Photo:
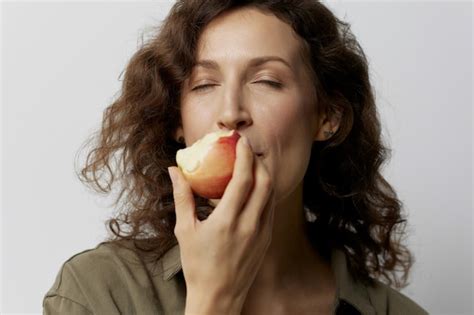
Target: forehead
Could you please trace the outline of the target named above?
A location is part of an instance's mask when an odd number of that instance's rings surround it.
[[[250,59],[257,57],[270,55],[280,57],[286,60],[294,66],[296,66],[300,59],[301,45],[300,39],[289,25],[270,13],[264,12],[254,8],[244,8],[224,13],[213,20],[205,27],[199,39],[197,49],[197,59],[211,59],[224,62],[237,62]]]

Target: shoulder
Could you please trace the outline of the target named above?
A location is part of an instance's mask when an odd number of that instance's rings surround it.
[[[133,253],[123,254],[123,250],[119,251],[116,245],[104,242],[91,249],[87,249],[73,255],[62,264],[53,285],[47,294],[57,294],[61,293],[65,294],[74,292],[84,286],[91,282],[99,282],[104,284],[104,280],[108,280],[113,281],[114,277],[109,276],[116,274],[116,270],[124,259],[127,260],[127,256],[133,258]],[[74,295],[79,296],[79,294]]]
[[[149,293],[152,282],[148,271],[138,255],[130,248],[111,243],[104,242],[91,249],[84,250],[67,259],[62,265],[51,288],[44,297],[43,304],[44,309],[64,307],[66,305],[80,311],[95,313],[118,311],[117,306],[122,311],[128,312],[128,303],[138,302],[132,297],[135,293],[139,294],[144,292],[142,299],[147,297],[154,299]],[[122,306],[117,304],[125,304]]]
[[[376,279],[374,286],[368,286],[368,290],[370,299],[377,311],[385,314],[394,315],[428,315],[429,313],[425,309],[412,299],[399,291]]]
[[[104,242],[91,249],[84,250],[72,256],[64,262],[60,269],[57,280],[52,289],[57,290],[67,289],[67,286],[73,282],[80,282],[87,283],[90,279],[97,283],[100,278],[102,284],[117,279],[117,270],[125,268],[128,265],[135,265],[141,268],[141,262],[137,255],[132,250],[121,247],[111,243]],[[71,281],[66,282],[66,280],[75,280]]]
[[[111,270],[105,267],[111,265],[110,260],[106,259],[108,250],[102,242],[95,248],[82,251],[74,255],[65,261],[60,268],[58,273],[52,286],[45,295],[43,301],[43,309],[46,314],[53,314],[65,312],[76,314],[91,314],[92,312],[89,305],[87,292],[85,292],[84,285],[87,287],[91,280],[97,277],[101,273],[97,269]]]

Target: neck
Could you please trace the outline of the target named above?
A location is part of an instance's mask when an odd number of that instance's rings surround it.
[[[293,193],[283,200],[278,203],[275,209],[272,241],[267,251],[261,266],[254,282],[250,290],[249,295],[260,292],[264,292],[276,296],[280,293],[286,296],[289,292],[300,292],[307,289],[322,291],[333,285],[332,280],[332,275],[329,263],[324,261],[311,244],[305,229],[305,224],[306,220],[304,211],[302,182]]]

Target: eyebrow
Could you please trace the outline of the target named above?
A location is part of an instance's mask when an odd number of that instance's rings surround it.
[[[248,64],[252,68],[254,68],[262,65],[268,62],[275,61],[281,62],[282,63],[287,66],[290,70],[293,70],[290,64],[284,59],[280,57],[276,56],[260,56],[262,57],[257,57],[250,60]],[[195,63],[196,68],[198,66],[210,69],[214,69],[215,70],[219,69],[219,66],[216,61],[212,60],[208,60],[204,59],[206,60],[201,60]]]

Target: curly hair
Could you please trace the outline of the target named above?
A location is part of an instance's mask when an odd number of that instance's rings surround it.
[[[402,216],[402,204],[394,190],[381,174],[381,167],[391,153],[381,139],[381,127],[368,71],[368,61],[361,47],[350,29],[350,24],[340,20],[323,4],[314,0],[260,0],[256,1],[208,0],[182,0],[175,3],[167,17],[140,46],[127,64],[119,96],[104,110],[101,128],[84,144],[92,144],[82,168],[77,174],[82,182],[100,193],[111,193],[115,184],[119,184],[118,195],[114,200],[117,211],[106,223],[111,232],[108,242],[132,241],[136,247],[158,259],[177,242],[174,231],[176,221],[172,187],[167,168],[175,165],[176,152],[185,146],[174,139],[174,131],[181,125],[180,108],[180,92],[182,84],[189,75],[195,63],[195,51],[200,34],[210,21],[223,12],[250,6],[277,17],[292,27],[303,43],[302,53],[311,72],[318,99],[317,106],[318,113],[344,112],[339,129],[332,139],[313,143],[309,165],[304,177],[303,200],[305,207],[317,219],[308,222],[308,235],[325,258],[333,247],[343,250],[348,258],[348,270],[354,278],[372,286],[374,278],[400,289],[407,286],[408,273],[413,263],[413,255],[402,243],[407,219]],[[198,219],[203,220],[213,211],[207,199],[195,196]],[[396,273],[398,265],[403,273],[400,279]]]

